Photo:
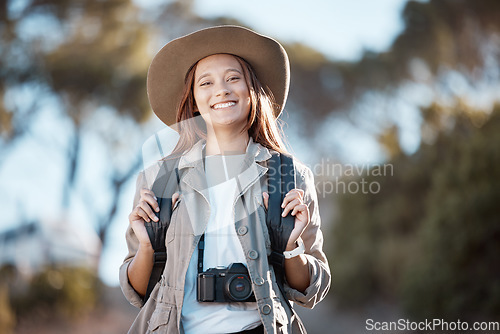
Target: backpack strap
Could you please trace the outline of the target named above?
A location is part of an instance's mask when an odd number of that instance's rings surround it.
[[[143,299],[144,303],[148,300],[151,293],[155,286],[159,281],[163,272],[167,259],[165,238],[170,222],[172,211],[172,196],[180,186],[180,180],[178,168],[179,158],[169,160],[164,160],[157,176],[153,184],[152,189],[156,197],[160,209],[158,222],[151,221],[144,224],[150,239],[154,252],[154,263],[145,296]],[[174,178],[172,172],[176,173]]]
[[[285,296],[284,286],[285,274],[284,266],[285,260],[283,253],[284,252],[295,223],[295,217],[289,213],[285,218],[281,216],[282,210],[281,205],[286,194],[291,190],[295,188],[295,172],[293,159],[290,155],[274,152],[268,162],[268,192],[269,196],[268,205],[268,209],[266,217],[266,221],[271,241],[271,253],[268,259],[269,263],[273,266],[278,286],[288,305],[292,309],[288,300]]]

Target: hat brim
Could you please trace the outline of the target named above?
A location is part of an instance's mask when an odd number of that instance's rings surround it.
[[[276,118],[281,112],[286,102],[289,88],[290,78],[289,60],[286,52],[278,41],[243,27],[235,26],[218,26],[200,30],[174,40],[165,45],[154,57],[148,71],[147,82],[147,91],[151,107],[160,120],[169,126],[174,126],[176,122],[176,116],[183,90],[185,77],[188,71],[197,61],[211,55],[224,53],[236,55],[246,60],[253,68],[260,82],[271,91],[278,106],[275,111]]]

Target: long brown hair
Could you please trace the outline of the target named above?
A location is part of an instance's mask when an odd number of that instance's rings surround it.
[[[233,55],[236,59],[243,69],[243,75],[250,93],[251,105],[247,123],[243,131],[248,131],[249,136],[256,142],[267,148],[283,153],[287,153],[284,140],[281,121],[275,117],[275,110],[280,107],[274,102],[274,98],[271,91],[263,86],[256,76],[255,72],[249,63],[239,56]],[[179,140],[171,155],[178,156],[191,148],[199,139],[206,139],[206,126],[202,118],[194,116],[199,116],[199,112],[195,112],[195,102],[193,90],[194,81],[194,77],[198,62],[196,62],[187,73],[185,79],[185,83],[180,104],[177,113],[177,129],[180,135]]]

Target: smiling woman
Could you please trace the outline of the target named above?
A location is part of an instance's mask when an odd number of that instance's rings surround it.
[[[289,84],[289,64],[286,52],[278,42],[247,29],[235,26],[222,26],[202,30],[170,42],[154,58],[148,73],[148,97],[155,113],[164,123],[179,132],[180,138],[172,154],[140,173],[127,235],[129,252],[120,270],[120,284],[129,302],[142,308],[129,333],[305,333],[305,329],[288,301],[311,308],[325,297],[330,285],[330,271],[322,246],[323,242],[315,187],[311,170],[287,154],[277,122],[286,100]],[[294,189],[287,192],[281,203],[269,203],[267,176],[272,172],[269,162],[273,154],[285,155],[294,160],[296,180]],[[270,205],[284,216],[293,215],[293,230],[283,244],[282,265],[278,271],[266,256],[271,253],[271,231],[267,229],[266,214]],[[155,257],[151,241],[145,225],[162,223],[169,218],[168,231],[161,237],[165,242],[167,258],[161,279],[151,292],[148,287]]]
[[[223,94],[236,95],[232,90],[236,85],[242,96],[248,97],[249,107],[246,123],[242,131],[248,131],[249,136],[266,147],[281,152],[286,152],[285,147],[276,117],[281,111],[287,96],[283,97],[281,105],[274,101],[274,94],[282,94],[283,87],[279,87],[272,90],[268,87],[264,87],[258,79],[252,66],[244,59],[235,54],[221,53],[209,56],[200,60],[190,67],[186,75],[185,83],[181,96],[180,107],[177,113],[177,123],[170,125],[174,128],[178,128],[180,136],[178,143],[172,153],[173,156],[180,154],[193,146],[196,141],[202,138],[207,139],[207,133],[211,133],[208,137],[215,138],[215,134],[211,116],[206,115],[214,115],[209,113],[201,117],[195,117],[202,115],[197,104],[203,103],[202,92],[210,92],[208,86],[214,89],[214,73],[202,68],[222,66],[219,80],[226,82],[225,92],[217,92]],[[288,73],[279,73],[283,80],[288,81]],[[247,101],[239,99],[239,110],[243,102],[246,106]],[[195,91],[200,93],[199,102],[195,96]],[[210,108],[206,110],[212,110],[215,105],[208,102]],[[219,131],[219,138],[223,133],[227,135],[228,131]],[[230,101],[221,100],[222,102],[235,103],[238,101]],[[230,142],[235,138],[229,138],[224,142]],[[166,124],[174,121],[167,119]],[[216,147],[221,140],[217,140]],[[285,89],[288,90],[288,82]],[[243,83],[245,87],[242,92]],[[223,107],[220,104],[217,108]],[[164,117],[168,118],[169,114]]]
[[[231,136],[235,134],[238,138],[246,127],[251,104],[249,89],[244,78],[242,67],[234,56],[226,54],[217,54],[205,58],[199,61],[196,66],[195,73],[195,83],[193,89],[196,103],[195,110],[199,112],[207,125],[207,130],[211,133],[206,137],[215,138],[215,132]],[[228,142],[237,138],[227,138]],[[209,155],[213,152],[207,152]]]

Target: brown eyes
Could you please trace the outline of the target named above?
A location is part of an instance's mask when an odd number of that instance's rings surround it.
[[[236,76],[232,76],[230,77],[225,81],[229,82],[236,81],[240,79],[240,77]],[[200,86],[207,86],[212,84],[212,82],[210,81],[205,81],[201,83]]]

